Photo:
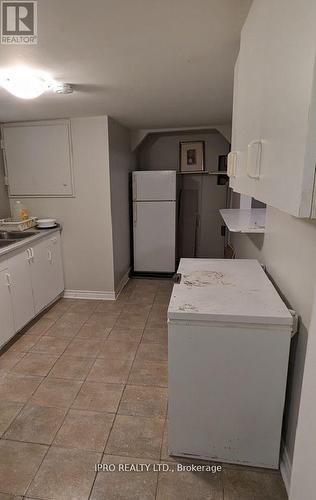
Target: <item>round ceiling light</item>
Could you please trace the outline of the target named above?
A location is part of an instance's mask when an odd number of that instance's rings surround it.
[[[55,90],[65,84],[61,84],[52,79],[46,74],[42,72],[36,71],[23,67],[19,67],[0,71],[0,85],[10,93],[15,96],[24,99],[33,99],[38,97],[48,90]]]

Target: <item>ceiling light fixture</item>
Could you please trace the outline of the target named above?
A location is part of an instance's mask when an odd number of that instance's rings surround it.
[[[24,99],[32,99],[38,97],[47,91],[51,90],[57,93],[70,93],[73,91],[70,85],[68,84],[57,82],[45,73],[24,67],[16,67],[6,70],[0,71],[0,86],[7,90],[8,92],[17,97]]]

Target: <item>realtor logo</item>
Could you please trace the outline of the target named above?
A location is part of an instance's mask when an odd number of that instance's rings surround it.
[[[37,1],[28,1],[30,0],[19,1],[1,0],[1,44],[13,44],[17,45],[24,44],[37,44]]]

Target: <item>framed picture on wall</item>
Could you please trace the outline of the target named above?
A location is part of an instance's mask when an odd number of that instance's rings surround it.
[[[188,142],[180,142],[180,172],[186,173],[195,172],[199,172],[204,171],[205,167],[205,145],[204,141],[192,141]]]

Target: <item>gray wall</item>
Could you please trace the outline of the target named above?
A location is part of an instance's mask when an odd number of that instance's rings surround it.
[[[137,161],[139,170],[167,170],[178,169],[179,163],[179,142],[184,141],[205,141],[205,148],[206,170],[217,170],[218,155],[229,153],[229,142],[216,130],[205,132],[198,132],[167,133],[151,134],[146,138],[138,149]]]
[[[1,152],[0,153],[0,218],[6,218],[10,216],[10,207],[8,195],[7,188],[4,183],[4,171],[3,160]]]
[[[192,247],[191,241],[195,226],[194,209],[192,202],[195,196],[200,216],[200,226],[197,232],[196,257],[223,257],[224,240],[220,233],[222,221],[218,208],[225,208],[227,191],[226,186],[217,186],[217,176],[186,175],[181,176],[182,184],[182,207],[185,212],[184,219],[179,221],[180,256],[194,256],[185,252]],[[184,141],[205,141],[205,169],[209,171],[216,171],[218,167],[218,156],[229,153],[229,142],[216,130],[198,132],[162,133],[149,135],[139,147],[137,157],[137,169],[142,170],[179,170],[179,142]]]
[[[129,130],[122,126],[114,120],[109,117],[108,120],[109,144],[110,187],[111,193],[112,230],[113,240],[114,276],[115,289],[118,289],[122,280],[131,267],[130,242],[130,190],[129,186],[130,178],[130,173],[135,167],[135,158],[131,151]]]
[[[286,301],[300,316],[300,326],[299,333],[292,341],[288,388],[284,426],[284,437],[286,448],[290,461],[292,461],[300,398],[302,379],[303,374],[307,340],[311,317],[313,302],[314,289],[316,281],[316,221],[295,218],[271,207],[267,207],[266,231],[264,235],[232,235],[232,243],[236,250],[237,258],[256,258],[267,267],[268,272]]]

